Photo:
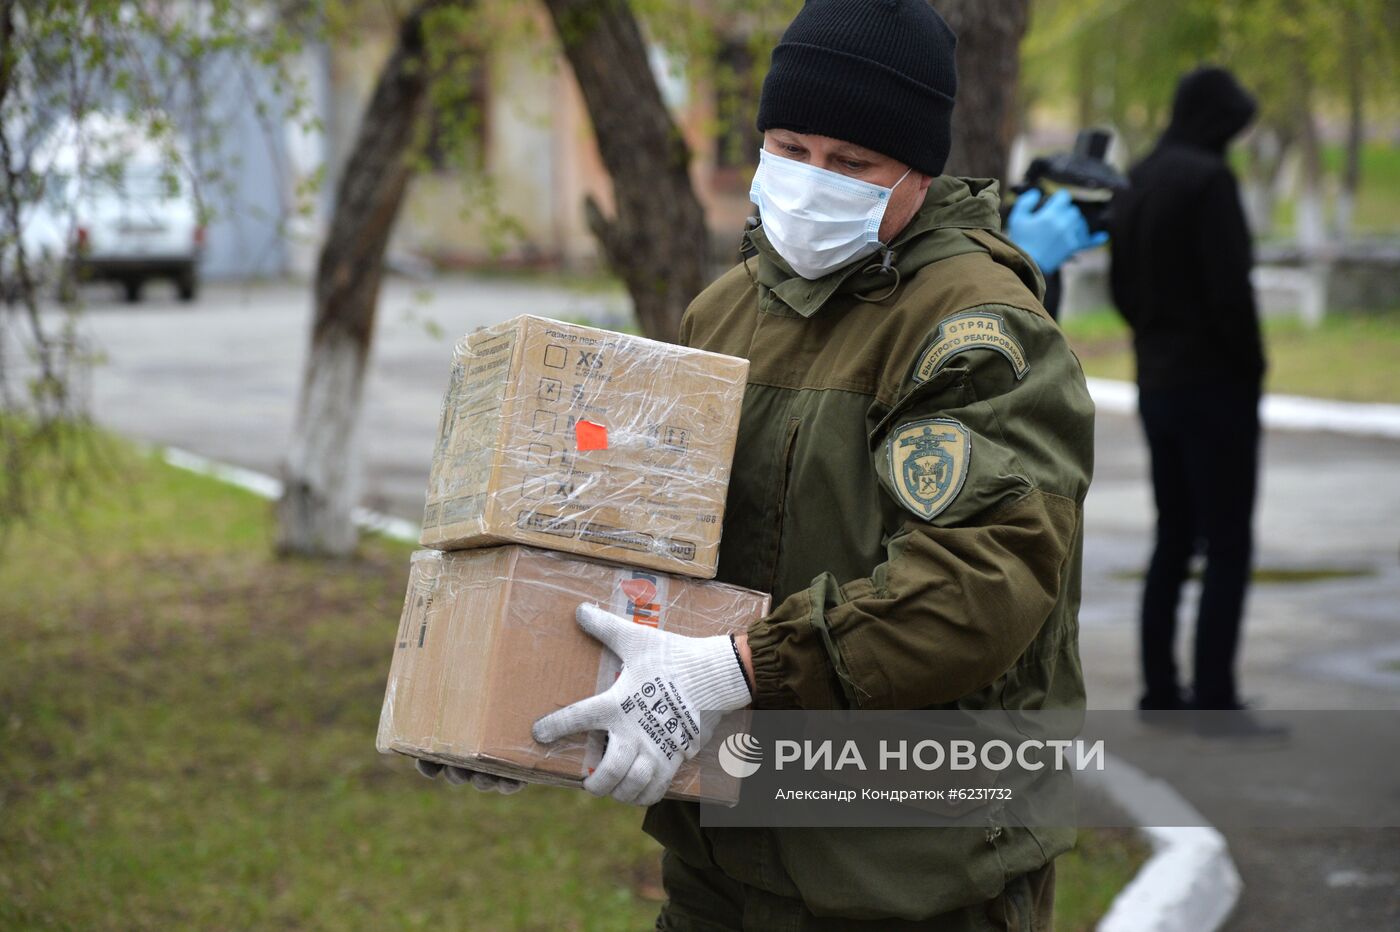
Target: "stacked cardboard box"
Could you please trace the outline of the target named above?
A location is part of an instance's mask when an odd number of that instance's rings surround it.
[[[618,674],[618,659],[574,624],[574,608],[589,601],[638,622],[689,636],[736,632],[767,611],[768,597],[748,590],[518,546],[454,552],[420,551],[413,556],[407,602],[402,617],[379,730],[379,748],[535,782],[578,784],[602,756],[600,736],[573,736],[546,746],[534,742],[529,731],[537,718],[606,688]],[[719,800],[736,798],[737,785],[702,756],[684,764],[672,786],[673,797]]]
[[[607,688],[620,668],[616,657],[576,627],[573,609],[590,601],[639,623],[694,636],[739,632],[770,607],[767,595],[705,581],[715,573],[721,522],[747,369],[746,361],[535,317],[524,317],[469,335],[457,347],[429,483],[422,542],[428,549],[415,554],[379,728],[378,749],[541,783],[579,784],[601,756],[602,740],[596,734],[539,746],[529,734],[534,719]],[[737,798],[737,783],[712,764],[712,748],[680,770],[669,796],[724,801]]]
[[[722,517],[748,365],[745,360],[687,349],[640,338],[527,316],[469,335],[457,348],[429,482],[421,544],[437,549],[452,550],[516,542],[702,578],[714,576]]]

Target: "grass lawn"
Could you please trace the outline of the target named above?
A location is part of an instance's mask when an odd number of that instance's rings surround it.
[[[1400,146],[1387,141],[1372,140],[1362,147],[1360,184],[1354,204],[1353,233],[1363,236],[1390,235],[1400,233]],[[1339,144],[1327,144],[1322,147],[1324,204],[1329,218],[1333,215],[1345,163],[1345,148]],[[1296,199],[1290,195],[1279,199],[1273,219],[1272,238],[1291,239],[1294,234]],[[1246,178],[1247,158],[1242,146],[1234,146],[1230,151],[1230,160],[1239,178]]]
[[[1146,844],[1134,829],[1105,829],[1081,830],[1078,848],[1061,857],[1056,863],[1056,904],[1055,929],[1059,932],[1091,932],[1106,912],[1114,896],[1130,881],[1150,853]]]
[[[639,829],[641,811],[575,791],[535,787],[508,799],[421,780],[406,760],[376,754],[372,744],[407,572],[408,546],[370,539],[357,560],[343,565],[274,560],[268,503],[113,445],[107,476],[68,512],[53,507],[13,532],[0,558],[0,813],[0,928],[250,928],[643,929],[651,926],[661,896],[656,847]],[[1061,929],[1088,929],[1142,858],[1141,846],[1123,834],[1099,833],[1060,862]]]
[[[1363,146],[1361,152],[1361,180],[1355,203],[1354,223],[1356,232],[1363,235],[1400,233],[1400,147],[1392,143],[1373,141]],[[1343,171],[1345,152],[1341,145],[1324,145],[1322,152],[1323,165],[1329,179],[1340,179]],[[1284,204],[1277,222],[1284,229],[1291,229],[1293,204]],[[1335,192],[1331,192],[1330,200],[1335,200]]]
[[[1352,401],[1400,403],[1400,313],[1359,316],[1334,315],[1326,318],[1318,329],[1308,329],[1291,318],[1265,321],[1265,339],[1270,368],[1267,378],[1267,391]],[[1064,329],[1089,376],[1131,380],[1135,377],[1129,330],[1114,310],[1106,309],[1068,319]]]

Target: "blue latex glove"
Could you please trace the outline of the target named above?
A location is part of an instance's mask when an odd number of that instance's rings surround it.
[[[1033,188],[1018,196],[1008,216],[1006,232],[1008,237],[1034,260],[1044,275],[1054,274],[1070,257],[1083,250],[1099,246],[1109,241],[1107,232],[1091,234],[1084,216],[1074,204],[1068,190],[1058,190],[1036,210],[1043,197],[1038,189]]]

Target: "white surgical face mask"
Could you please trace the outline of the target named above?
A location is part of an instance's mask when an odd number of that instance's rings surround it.
[[[777,252],[805,279],[814,280],[859,258],[872,254],[879,246],[878,231],[894,187],[886,188],[760,150],[760,164],[751,185],[750,200],[759,207],[763,231]],[[908,176],[908,170],[895,185]]]

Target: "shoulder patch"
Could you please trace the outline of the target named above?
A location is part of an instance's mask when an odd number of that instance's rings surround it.
[[[967,477],[972,450],[970,433],[959,421],[947,418],[928,418],[911,422],[891,434],[887,442],[890,477],[901,504],[926,521],[931,519],[948,507],[958,495]]]
[[[952,316],[941,321],[929,347],[920,353],[911,376],[912,381],[916,384],[929,380],[947,361],[957,354],[974,349],[990,349],[1003,355],[1011,365],[1016,378],[1021,380],[1028,371],[1029,366],[1022,346],[1006,327],[1004,320],[1000,315],[981,311],[973,311]]]

